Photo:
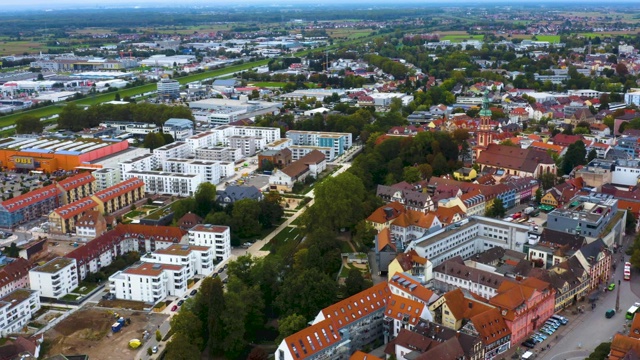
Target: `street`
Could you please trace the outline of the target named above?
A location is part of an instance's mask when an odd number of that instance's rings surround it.
[[[601,342],[609,342],[617,332],[627,333],[625,315],[627,310],[638,300],[638,296],[631,291],[631,284],[636,290],[640,289],[640,278],[637,271],[633,273],[631,281],[622,281],[623,266],[617,266],[613,279],[616,284],[616,290],[612,292],[602,292],[596,302],[596,308],[592,311],[588,303],[584,302],[586,310],[584,314],[574,316],[562,314],[571,320],[569,324],[560,328],[558,341],[552,341],[550,350],[539,353],[539,357],[543,359],[558,360],[585,359]],[[620,310],[610,319],[605,318],[605,312],[609,309],[615,309],[616,301],[616,294],[619,287],[620,291]],[[614,254],[614,259],[619,262],[620,254]],[[617,286],[620,279],[621,286]],[[627,261],[628,256],[624,255]]]

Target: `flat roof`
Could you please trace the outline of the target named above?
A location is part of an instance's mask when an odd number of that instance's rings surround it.
[[[221,233],[226,231],[230,229],[229,228],[228,226],[219,225],[205,224],[199,224],[188,230],[190,231],[207,232],[217,233]]]
[[[170,255],[185,256],[189,254],[193,251],[207,251],[211,248],[204,246],[199,246],[183,244],[173,244],[167,248],[154,251],[157,254]]]
[[[32,270],[32,271],[48,273],[55,273],[64,268],[72,264],[74,259],[59,257],[50,261],[43,265],[39,266]]]
[[[30,297],[36,292],[35,290],[23,289],[17,289],[12,292],[6,295],[0,299],[0,304],[5,303],[10,304],[9,308],[12,308],[27,300]]]

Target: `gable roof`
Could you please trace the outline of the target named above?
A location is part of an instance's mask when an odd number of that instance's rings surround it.
[[[401,321],[405,322],[411,326],[415,326],[421,318],[422,313],[425,309],[426,305],[422,303],[400,296],[392,294],[386,307],[385,312],[385,316]]]
[[[446,359],[459,359],[464,357],[465,355],[464,351],[460,343],[456,337],[452,337],[437,346],[415,358],[418,360]]]
[[[396,246],[392,239],[391,235],[390,230],[389,228],[384,228],[376,235],[376,239],[378,252],[384,251],[387,246],[392,250],[395,252],[396,250]]]
[[[626,355],[630,351],[635,351],[636,353],[640,353],[640,339],[638,339],[621,334],[615,334],[611,343],[611,348],[609,356],[609,360],[615,360],[620,359]]]
[[[457,205],[449,208],[444,207],[440,207],[436,210],[435,214],[440,221],[444,224],[451,224],[454,220],[456,215],[463,217],[465,216],[465,212]]]
[[[367,221],[378,223],[380,224],[385,223],[396,218],[404,211],[404,207],[401,203],[397,202],[391,202],[376,209],[367,219]]]
[[[555,165],[554,160],[546,151],[530,147],[526,149],[510,146],[494,144],[489,144],[487,148],[481,152],[477,162],[483,165],[516,170],[533,173],[539,164],[550,165]]]
[[[90,197],[86,197],[76,201],[58,208],[53,211],[62,219],[69,219],[77,215],[88,211],[93,210],[98,207],[98,203]]]
[[[477,283],[494,289],[498,289],[502,283],[509,280],[503,276],[487,271],[465,265],[464,262],[460,256],[456,256],[443,262],[434,268],[432,272],[437,272],[442,274]]]
[[[511,334],[511,331],[501,315],[499,309],[493,308],[473,316],[470,320],[472,322],[475,329],[478,333],[482,342],[486,346],[491,344]]]
[[[219,196],[218,198],[219,202],[223,197],[229,197],[231,200],[231,202],[235,202],[239,200],[246,199],[259,199],[261,193],[259,189],[254,186],[238,186],[233,185],[225,187],[225,189],[217,192]]]
[[[341,341],[342,336],[339,331],[335,326],[333,321],[326,319],[299,331],[287,337],[283,340],[289,348],[290,353],[297,359],[304,359],[316,353]]]
[[[387,305],[388,298],[391,293],[388,288],[387,283],[383,282],[361,292],[356,294],[325,308],[321,312],[325,318],[333,321],[341,328],[371,313],[383,308]]]
[[[30,262],[23,258],[17,258],[8,264],[1,268],[0,269],[0,289],[7,285],[16,280],[28,276],[29,270],[31,267]]]
[[[312,150],[312,151],[292,163],[283,169],[281,171],[293,178],[295,178],[308,171],[309,164],[318,164],[325,160],[325,155],[321,152],[317,150]]]
[[[396,345],[422,353],[423,353],[439,345],[437,341],[416,332],[402,328],[396,337],[387,344],[384,351],[387,354],[391,355],[395,354],[395,349]]]
[[[100,191],[96,192],[92,197],[98,198],[103,203],[139,188],[141,188],[145,186],[144,182],[140,179],[136,177],[133,177],[129,179],[121,182],[116,185],[110,187]]]
[[[433,297],[435,293],[431,290],[425,287],[417,281],[409,276],[402,273],[397,273],[392,276],[390,283],[389,281],[389,286],[394,286],[400,289],[421,300],[426,304],[430,304]]]
[[[349,360],[383,360],[383,359],[371,354],[368,354],[359,350],[350,356]]]

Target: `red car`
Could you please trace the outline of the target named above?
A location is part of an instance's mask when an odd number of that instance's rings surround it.
[[[178,308],[178,307],[177,305],[173,305],[171,308],[171,311],[175,312]]]
[[[516,213],[510,216],[514,219],[514,220],[519,218],[523,215],[519,212],[517,213]]]

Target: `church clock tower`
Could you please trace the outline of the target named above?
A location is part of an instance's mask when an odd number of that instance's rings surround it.
[[[491,123],[491,119],[492,113],[489,107],[490,102],[488,95],[489,94],[488,90],[485,90],[484,96],[482,104],[482,108],[479,113],[480,119],[480,123],[477,131],[476,142],[477,145],[475,149],[476,153],[476,160],[480,155],[480,153],[488,147],[488,145],[492,143],[493,139],[493,131]]]

